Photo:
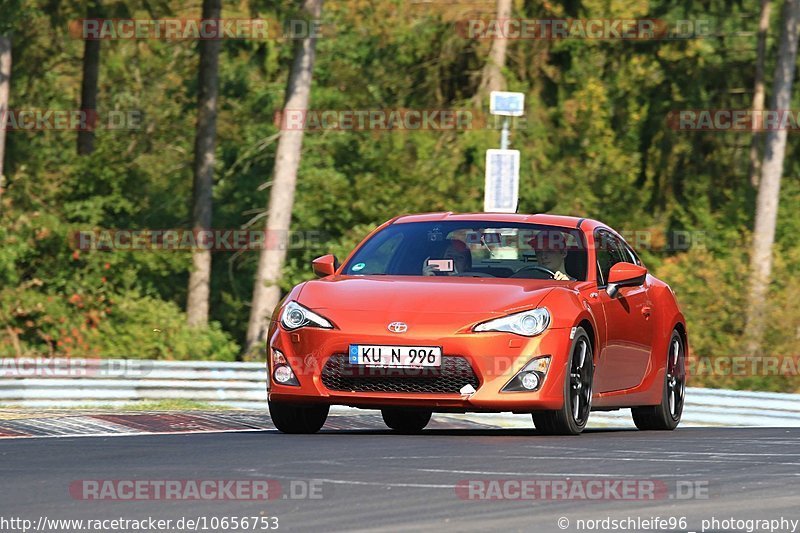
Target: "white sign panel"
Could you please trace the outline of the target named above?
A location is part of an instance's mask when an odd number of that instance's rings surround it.
[[[520,152],[516,150],[489,149],[486,153],[486,165],[484,211],[489,212],[515,213],[517,209],[519,189]]]
[[[494,115],[513,116],[522,116],[524,113],[524,103],[525,97],[524,93],[497,91],[492,91],[490,95],[490,113]]]

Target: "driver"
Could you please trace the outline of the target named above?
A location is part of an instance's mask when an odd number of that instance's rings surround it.
[[[536,251],[536,258],[539,265],[554,272],[554,279],[564,281],[576,281],[576,279],[566,274],[565,259],[567,255],[567,237],[562,232],[556,231],[541,231],[527,243]]]
[[[463,241],[456,239],[450,239],[443,255],[443,259],[452,259],[454,268],[452,272],[442,272],[443,275],[456,276],[470,270],[472,261],[470,250]],[[439,269],[435,266],[428,264],[429,256],[424,262],[422,272],[424,276],[435,276]]]

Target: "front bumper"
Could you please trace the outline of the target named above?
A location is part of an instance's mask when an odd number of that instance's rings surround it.
[[[269,401],[304,403],[318,403],[368,408],[391,406],[426,407],[439,411],[468,412],[487,412],[549,410],[561,409],[564,401],[564,385],[570,342],[570,328],[549,329],[537,337],[529,338],[508,333],[492,332],[482,333],[462,332],[438,337],[430,331],[422,331],[415,335],[380,335],[309,328],[289,332],[280,327],[275,327],[270,337],[270,346],[279,350],[285,355],[300,385],[288,386],[273,382],[271,365],[269,371]],[[477,378],[476,391],[470,395],[454,392],[388,392],[333,390],[325,385],[322,374],[326,364],[333,357],[348,353],[349,344],[429,346],[441,346],[444,357],[459,356],[467,362]],[[507,382],[533,358],[542,355],[550,355],[551,361],[547,374],[538,389],[533,392],[500,392]]]

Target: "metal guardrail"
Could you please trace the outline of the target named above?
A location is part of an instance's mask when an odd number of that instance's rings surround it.
[[[682,419],[682,426],[732,426],[775,427],[800,427],[800,394],[777,393],[698,388],[687,388],[685,404]],[[605,425],[633,426],[629,412],[625,410],[609,412],[595,412],[591,414],[590,423]]]
[[[243,408],[266,409],[266,369],[263,363],[237,363],[206,361],[95,360],[69,359],[24,359],[0,359],[0,405],[17,405],[31,407],[64,407],[125,404],[141,401],[172,400],[190,400]]]
[[[204,361],[85,360],[75,359],[0,359],[0,405],[36,407],[63,407],[130,404],[138,401],[179,399],[199,401],[239,408],[266,409],[266,369],[263,363],[239,363]],[[688,425],[765,426],[800,426],[800,394],[791,394],[695,388],[687,388],[683,422]],[[632,425],[629,411],[592,412],[591,425]],[[499,419],[512,420],[515,415],[499,415]]]

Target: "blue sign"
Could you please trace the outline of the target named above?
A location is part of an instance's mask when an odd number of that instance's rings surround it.
[[[490,97],[490,113],[494,115],[511,116],[522,116],[524,113],[524,101],[525,97],[524,93],[514,92],[492,91]]]

